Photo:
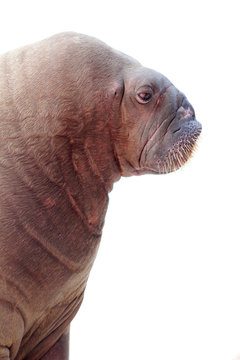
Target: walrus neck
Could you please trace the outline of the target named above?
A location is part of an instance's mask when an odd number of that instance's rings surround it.
[[[114,151],[114,148],[109,140],[109,132],[106,126],[104,130],[97,132],[97,131],[85,137],[84,142],[80,146],[81,148],[79,149],[79,144],[74,151],[73,149],[73,156],[74,166],[80,176],[82,176],[82,171],[83,161],[88,164],[88,165],[91,170],[92,176],[94,176],[96,183],[104,189],[106,193],[110,192],[112,190],[114,182],[118,181],[121,177],[121,173],[118,161]]]

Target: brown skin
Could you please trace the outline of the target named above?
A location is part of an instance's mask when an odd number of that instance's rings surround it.
[[[73,33],[65,33],[4,55],[0,60],[0,245],[0,359],[33,360],[68,360],[68,329],[71,321],[80,307],[89,273],[97,253],[108,203],[108,194],[119,177],[149,173],[167,173],[182,166],[191,154],[197,138],[201,131],[201,126],[195,119],[193,109],[185,97],[163,75],[143,67],[135,60],[109,47],[96,39]]]
[[[42,360],[47,360],[52,359],[63,360],[68,359],[69,349],[69,329],[67,329],[64,333],[59,339],[49,350],[41,359]]]

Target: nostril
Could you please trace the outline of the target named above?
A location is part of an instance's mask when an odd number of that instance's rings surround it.
[[[189,108],[180,107],[178,111],[178,113],[179,119],[183,119],[189,117],[194,117],[194,110],[192,108],[188,107]]]
[[[187,113],[193,116],[195,116],[194,110],[193,108],[186,97],[185,96],[182,100],[181,106],[178,108],[183,108]]]

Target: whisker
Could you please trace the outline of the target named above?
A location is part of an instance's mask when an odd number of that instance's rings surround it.
[[[179,141],[170,148],[164,158],[158,160],[158,169],[159,173],[168,173],[174,171],[178,169],[186,163],[193,155],[195,151],[197,151],[198,146],[197,141],[199,137],[201,130],[197,131],[189,137],[189,135],[187,135],[179,140]]]

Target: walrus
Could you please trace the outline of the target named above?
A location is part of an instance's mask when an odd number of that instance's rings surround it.
[[[108,46],[95,38],[75,33],[63,33],[3,55],[0,60],[0,282],[0,360],[7,360],[64,360],[68,359],[68,333],[70,324],[81,304],[89,274],[98,250],[108,203],[108,195],[114,184],[122,176],[169,173],[181,167],[191,155],[201,131],[201,124],[196,120],[194,110],[185,96],[162,74],[144,67],[136,60]]]

